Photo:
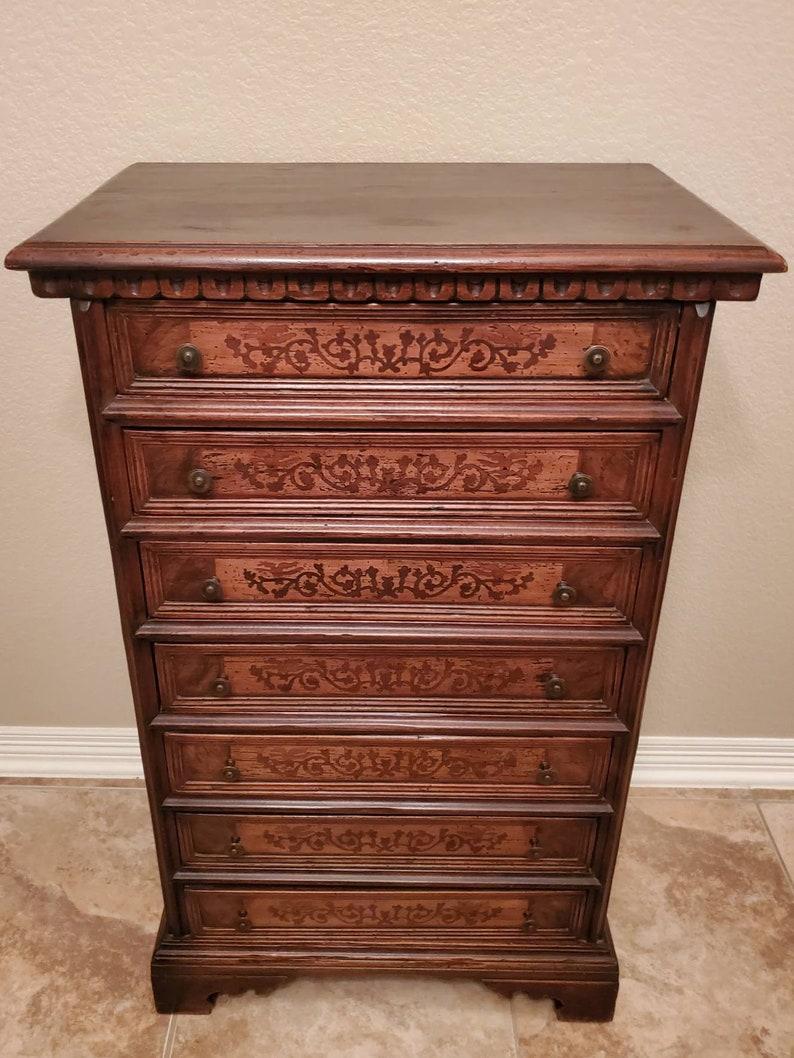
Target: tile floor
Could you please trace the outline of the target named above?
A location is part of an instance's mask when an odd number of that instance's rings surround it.
[[[781,1058],[794,1056],[794,792],[637,790],[630,801],[612,903],[611,923],[622,966],[622,986],[613,1024],[577,1025],[556,1022],[549,1002],[503,999],[474,983],[410,979],[300,980],[265,997],[249,995],[219,1001],[211,1017],[160,1017],[151,1010],[147,964],[159,914],[159,898],[144,795],[137,784],[26,783],[22,780],[0,783],[0,911],[4,925],[0,947],[0,1055],[5,1058],[426,1058]]]

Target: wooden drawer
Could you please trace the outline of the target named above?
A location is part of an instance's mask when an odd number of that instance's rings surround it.
[[[333,949],[336,944],[346,949],[396,945],[405,948],[450,946],[456,948],[519,947],[572,942],[586,935],[588,894],[581,890],[514,891],[508,890],[338,890],[224,889],[187,887],[183,897],[189,928],[194,937],[228,944],[232,939],[254,944]]]
[[[608,737],[532,737],[518,738],[368,735],[280,735],[190,734],[166,732],[164,740],[169,779],[173,793],[222,793],[230,796],[320,793],[364,796],[370,794],[399,797],[426,792],[436,797],[485,795],[501,798],[535,795],[550,799],[598,797],[604,790],[612,743]]]
[[[483,649],[442,646],[409,646],[297,645],[282,643],[274,645],[157,644],[154,648],[163,710],[221,713],[331,710],[341,715],[352,706],[373,714],[402,707],[436,713],[489,712],[561,716],[601,715],[615,712],[625,656],[622,648],[570,647],[525,648],[492,646]]]
[[[183,541],[142,542],[141,549],[149,612],[159,618],[194,619],[299,619],[309,615],[346,621],[383,616],[453,616],[485,608],[524,620],[555,621],[563,615],[579,623],[625,620],[632,612],[641,555],[640,549],[450,545],[284,544],[191,542]]]
[[[647,513],[659,438],[654,432],[594,433],[536,431],[529,433],[356,433],[348,431],[307,432],[126,430],[125,435],[135,510],[163,514],[379,514],[522,514],[558,516],[639,518]]]
[[[346,815],[342,818],[319,815],[233,815],[180,813],[175,815],[182,865],[199,869],[219,866],[225,869],[382,869],[496,871],[519,873],[547,873],[586,874],[590,871],[598,823],[594,817],[561,817],[429,815]]]
[[[378,309],[270,307],[247,305],[131,303],[114,304],[107,312],[119,391],[161,393],[170,397],[183,392],[224,392],[233,401],[236,394],[283,394],[285,399],[304,399],[335,384],[353,382],[368,392],[399,382],[410,391],[429,394],[450,382],[465,385],[509,383],[512,387],[554,397],[581,393],[590,397],[624,395],[654,396],[666,391],[678,314],[676,305],[562,305],[502,307],[496,315],[480,307]],[[587,354],[595,346],[600,353],[594,364]]]

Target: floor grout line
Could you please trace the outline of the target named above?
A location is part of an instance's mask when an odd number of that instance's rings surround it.
[[[785,803],[791,800],[790,793],[792,788],[787,787],[759,789],[751,787],[752,799],[757,803],[769,802],[774,803]]]
[[[518,1058],[518,1038],[514,1007],[514,996],[511,995],[508,1000],[509,1004],[513,1043],[513,1054],[514,1058]]]
[[[164,1040],[161,1058],[172,1058],[176,1035],[177,1015],[173,1013],[169,1017],[168,1026]]]
[[[757,810],[763,826],[776,857],[791,888],[794,890],[794,879],[789,872],[788,868],[767,821],[762,808],[762,802],[754,801]]]
[[[125,790],[137,792],[145,791],[145,785],[112,785],[103,783],[95,784],[86,782],[74,783],[49,782],[45,783],[29,782],[6,782],[0,781],[0,789],[6,788],[15,789],[55,789],[66,790],[70,789],[113,790]]]

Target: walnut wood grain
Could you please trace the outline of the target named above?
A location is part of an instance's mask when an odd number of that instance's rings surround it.
[[[408,513],[432,506],[433,514],[465,510],[491,516],[519,512],[553,516],[638,518],[646,513],[652,486],[659,436],[654,434],[581,433],[433,434],[238,432],[124,431],[136,511],[155,514],[264,514],[298,512],[314,515],[357,512]],[[568,484],[575,473],[588,474],[592,480],[592,497],[573,500]],[[201,495],[191,490],[190,474],[201,469],[211,484]]]
[[[350,388],[324,382],[321,394],[316,390],[308,397],[279,391],[259,398],[226,390],[222,396],[196,390],[174,394],[149,393],[117,394],[102,409],[108,420],[133,427],[224,428],[370,429],[375,422],[379,429],[485,430],[496,428],[575,430],[592,428],[595,419],[606,430],[640,429],[650,431],[681,423],[681,413],[666,399],[608,399],[597,395],[602,385],[589,386],[587,395],[556,397],[552,392],[541,396],[517,391],[517,384],[489,383],[487,388],[464,382],[468,392],[441,393],[426,386],[421,394],[381,387],[379,393],[365,393],[359,385],[352,394]]]
[[[250,793],[262,795],[317,790],[329,794],[348,792],[353,783],[361,796],[396,796],[425,793],[441,798],[485,793],[497,799],[532,794],[550,799],[598,797],[603,792],[613,741],[604,737],[572,738],[475,739],[398,736],[303,736],[220,734],[191,735],[166,732],[165,747],[172,793],[212,792],[240,796]]]
[[[350,621],[398,610],[405,619],[484,608],[498,610],[505,620],[514,614],[523,620],[554,621],[561,615],[570,622],[624,621],[630,616],[641,562],[640,549],[611,549],[356,545],[283,546],[267,544],[146,542],[140,546],[150,611],[153,617],[175,619],[242,620],[272,617],[295,620],[308,615]]]
[[[361,891],[281,891],[205,889],[187,887],[184,895],[186,911],[192,934],[207,941],[226,941],[242,933],[247,944],[279,943],[288,946],[312,946],[323,940],[332,948],[336,937],[343,933],[345,947],[376,947],[384,942],[406,948],[431,946],[439,940],[456,948],[518,947],[571,942],[582,937],[587,896],[583,891],[535,891],[520,893],[491,890],[463,893],[455,890]]]
[[[331,271],[289,274],[278,271],[229,272],[142,272],[136,267],[136,248],[132,248],[126,265],[121,257],[115,264],[117,271],[30,271],[32,293],[43,298],[66,297],[81,300],[113,300],[199,299],[215,303],[276,301],[338,304],[367,301],[372,305],[402,303],[466,304],[470,302],[501,304],[544,302],[563,303],[619,301],[636,302],[670,300],[683,303],[705,303],[718,300],[751,301],[758,296],[762,271],[785,271],[785,267],[724,274],[657,273],[637,275],[603,272],[601,263],[595,263],[587,273],[576,273],[574,265],[559,277],[550,266],[546,275],[527,274],[510,251],[498,251],[487,267],[493,271],[510,269],[509,275],[464,273],[439,280],[429,271],[434,264],[419,257],[420,274],[389,274],[379,281],[348,273],[344,261],[328,257],[322,268],[344,269],[341,280]],[[32,250],[31,260],[48,257],[46,248]],[[748,256],[747,269],[754,269],[757,255]],[[364,291],[363,296],[349,296],[349,290]],[[401,264],[395,258],[391,270],[396,272]],[[684,270],[684,257],[678,261]]]
[[[7,257],[8,267],[28,269],[35,294],[71,299],[110,542],[166,910],[151,967],[158,1010],[208,1012],[217,993],[267,989],[301,974],[428,973],[482,980],[499,990],[555,999],[561,1019],[610,1019],[619,973],[605,917],[715,300],[753,300],[763,272],[786,268],[781,257],[649,166],[224,166],[134,165]],[[546,604],[558,569],[581,593],[569,610]],[[610,356],[599,375],[583,375],[588,344],[604,344]],[[199,602],[195,584],[205,574],[218,579],[220,603]],[[592,493],[576,500],[568,490],[573,472],[592,476]],[[200,350],[175,374],[178,342]],[[559,698],[539,697],[553,673],[563,682]]]
[[[413,383],[418,393],[428,390],[424,382],[506,380],[539,394],[566,393],[607,395],[625,392],[658,396],[666,388],[677,309],[671,305],[593,308],[546,306],[542,308],[503,310],[496,315],[477,306],[450,311],[357,311],[340,307],[329,313],[303,307],[285,312],[256,306],[234,308],[207,303],[188,306],[162,303],[134,305],[122,302],[112,307],[109,320],[121,390],[175,394],[217,389],[218,384],[243,382],[256,392],[301,393],[305,398],[308,386],[296,391],[267,384],[278,380],[321,381],[350,379]],[[602,371],[589,370],[585,355],[592,346],[604,347],[607,359]],[[185,344],[196,349],[195,366],[185,371],[177,354]],[[224,396],[233,400],[239,389],[225,385]],[[550,388],[549,381],[575,385]]]
[[[618,648],[468,648],[415,646],[404,648],[382,646],[375,650],[348,645],[304,646],[285,643],[269,647],[250,647],[230,645],[156,645],[155,650],[162,705],[165,710],[206,711],[210,714],[314,709],[339,710],[353,706],[370,711],[402,707],[439,712],[516,712],[523,716],[580,716],[615,712],[625,652]],[[563,682],[563,692],[557,697],[550,696],[549,681],[554,676]]]
[[[13,268],[153,271],[200,268],[218,272],[280,268],[308,271],[325,267],[362,273],[413,270],[435,273],[458,269],[543,272],[598,271],[764,272],[782,270],[786,265],[778,255],[651,165],[515,164],[274,164],[139,163],[122,171],[69,212],[7,255],[6,265]]]
[[[587,874],[591,866],[598,819],[590,817],[562,817],[483,816],[463,819],[454,815],[413,816],[349,815],[340,820],[319,816],[247,815],[179,813],[176,818],[182,864],[196,869],[219,867],[245,872],[260,867],[294,867],[298,869],[388,869],[480,871],[484,869],[525,874],[546,873]]]

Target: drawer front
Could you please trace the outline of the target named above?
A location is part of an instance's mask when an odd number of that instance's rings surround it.
[[[549,798],[591,798],[603,792],[610,757],[611,739],[602,737],[507,738],[418,736],[317,736],[184,734],[168,732],[164,737],[168,771],[172,792],[185,794],[207,792],[231,795],[321,792],[362,795],[380,793],[397,797],[426,792],[441,797],[481,793],[500,798],[533,794]]]
[[[336,382],[405,383],[415,391],[449,382],[506,382],[542,393],[550,381],[592,395],[621,393],[655,396],[666,389],[677,319],[676,306],[554,306],[502,309],[495,320],[478,308],[420,310],[412,314],[339,308],[329,311],[191,305],[187,306],[118,305],[110,308],[109,321],[120,390],[210,390],[221,385],[232,393],[244,383],[247,391],[278,390],[295,393],[283,383],[304,382],[301,393]]]
[[[402,706],[439,712],[491,711],[553,716],[602,714],[615,712],[625,654],[621,648],[578,647],[458,649],[449,647],[316,645],[300,646],[282,643],[268,646],[230,645],[157,644],[155,650],[162,707],[166,710],[267,713],[321,708],[342,714],[350,705],[375,712]]]
[[[588,873],[591,865],[598,821],[592,817],[534,818],[523,816],[468,816],[355,815],[338,818],[323,816],[177,814],[176,820],[182,864],[199,869],[216,866],[226,869],[274,868],[333,869],[493,870],[520,873]]]
[[[659,437],[652,433],[470,433],[466,434],[313,432],[133,431],[125,432],[134,503],[138,511],[169,514],[362,513],[403,513],[514,514],[593,517],[637,517],[647,514]]]
[[[325,544],[190,543],[181,541],[142,543],[141,550],[150,612],[160,618],[197,619],[303,618],[307,613],[347,621],[400,611],[400,617],[450,614],[482,607],[547,622],[564,615],[577,622],[623,620],[631,613],[640,563],[640,549],[399,545]]]
[[[520,947],[574,941],[584,936],[587,920],[588,893],[576,890],[523,891],[485,890],[466,891],[446,890],[313,890],[220,889],[187,887],[183,895],[190,933],[203,939],[228,943],[235,938],[249,944],[332,948],[336,943],[347,949],[385,944],[416,948],[448,942],[454,947]]]

